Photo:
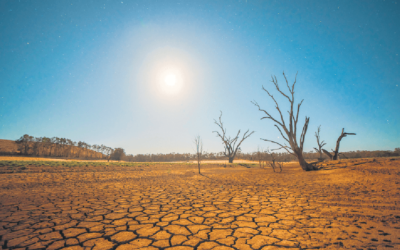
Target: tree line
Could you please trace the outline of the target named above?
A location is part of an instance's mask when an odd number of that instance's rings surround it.
[[[17,143],[20,154],[27,155],[45,157],[79,158],[84,159],[93,159],[122,160],[123,155],[125,154],[123,148],[113,148],[103,145],[91,145],[83,141],[75,142],[68,138],[52,137],[36,137],[25,134],[15,141]]]
[[[158,153],[160,154],[139,154],[135,155],[129,154],[122,158],[126,161],[133,162],[164,162],[185,161],[191,161],[195,160],[200,156],[196,153],[190,154],[192,153],[174,153],[162,154]],[[213,153],[203,152],[201,155],[202,160],[223,160],[227,159],[227,158],[224,153],[225,152]]]
[[[261,150],[256,152],[250,153],[241,153],[237,155],[238,159],[257,161],[261,160],[272,161],[273,156],[276,161],[283,162],[295,161],[298,159],[293,155],[287,152],[283,152],[279,153],[277,152],[265,151]],[[384,151],[380,150],[372,151],[362,150],[364,151],[356,150],[358,151],[340,152],[340,158],[343,159],[371,158],[382,157],[393,157],[400,156],[400,148],[396,148],[393,152],[388,150]],[[319,152],[309,151],[311,152],[303,152],[304,159],[311,160],[319,160],[320,156]],[[323,160],[329,160],[328,156],[322,155]]]
[[[164,154],[158,153],[160,154],[139,154],[135,155],[129,154],[122,157],[123,161],[134,162],[164,162],[187,161],[197,161],[199,156],[197,153],[172,153]],[[236,153],[236,159],[254,161],[271,161],[274,159],[278,162],[288,162],[298,160],[295,156],[286,152],[275,152],[268,150],[265,151],[261,149],[255,152],[249,152],[245,153],[240,151]],[[400,156],[400,148],[397,148],[393,151],[357,151],[341,152],[341,159],[363,158],[386,157],[391,157]],[[203,152],[201,155],[201,160],[229,160],[229,156],[225,156],[225,152],[212,153],[214,152]],[[311,152],[303,152],[304,159],[309,160],[316,160],[320,157],[319,152],[309,151]],[[329,159],[326,155],[322,155],[322,159]]]
[[[131,162],[163,162],[186,161],[194,161],[200,156],[196,153],[176,153],[174,152],[166,154],[127,154],[123,148],[113,148],[102,145],[91,145],[83,141],[75,142],[67,138],[51,137],[35,137],[25,134],[16,141],[20,154],[25,155],[44,157],[55,157],[68,158],[91,159],[120,160]],[[271,161],[274,159],[278,162],[286,162],[298,160],[295,155],[285,152],[275,152],[268,150],[259,149],[255,152],[249,152],[247,153],[241,152],[239,147],[234,156],[238,159],[253,161]],[[360,158],[389,157],[400,156],[400,148],[397,148],[393,151],[353,151],[340,153],[340,157],[344,159],[351,158]],[[202,152],[201,157],[202,160],[229,160],[229,156],[224,152]],[[303,152],[304,159],[313,160],[320,158],[329,159],[325,154],[321,156],[319,151],[316,147],[315,151]]]

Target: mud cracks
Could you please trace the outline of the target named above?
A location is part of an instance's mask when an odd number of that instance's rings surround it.
[[[217,165],[205,167],[203,176],[195,174],[195,165],[161,165],[150,167],[145,171],[130,171],[126,168],[88,172],[24,173],[1,175],[0,183],[0,244],[3,249],[118,249],[172,249],[176,250],[203,249],[227,250],[232,249],[250,250],[255,249],[316,249],[320,248],[377,249],[400,247],[400,213],[398,204],[400,200],[398,179],[399,161],[382,162],[389,173],[362,171],[379,167],[370,162],[361,169],[352,168],[355,162],[349,161],[330,165],[330,169],[311,173],[302,172],[298,166],[285,165],[283,173],[273,173],[271,169],[223,168]]]

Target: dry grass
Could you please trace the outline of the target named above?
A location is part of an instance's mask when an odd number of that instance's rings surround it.
[[[203,160],[202,163],[205,164],[229,164],[229,161],[227,160]],[[258,164],[258,161],[243,160],[239,159],[238,160],[234,160],[234,164],[238,164],[242,163],[247,164]],[[196,163],[197,165],[197,161],[189,161],[192,163]]]

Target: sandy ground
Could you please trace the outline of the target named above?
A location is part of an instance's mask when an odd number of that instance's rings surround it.
[[[204,160],[200,163],[205,164],[229,164],[229,161],[227,160]],[[244,160],[238,159],[240,160],[234,160],[234,163],[239,164],[243,163],[248,164],[259,164],[259,162],[257,161]],[[189,162],[197,164],[197,161],[191,161]]]
[[[121,161],[109,160],[111,161],[103,160],[96,160],[88,159],[90,160],[72,159],[54,158],[40,157],[18,156],[0,156],[0,161],[66,161],[87,162],[124,162],[126,161]],[[202,163],[200,164],[229,164],[229,160],[204,160],[200,162]],[[257,161],[244,160],[238,159],[240,160],[234,160],[234,164],[259,164],[259,162]],[[169,162],[172,163],[188,163],[197,164],[197,161],[193,160],[189,161],[183,161]],[[152,162],[155,163],[157,162]]]
[[[202,171],[203,175],[198,175],[194,164],[154,164],[130,167],[40,167],[37,173],[24,172],[0,174],[0,244],[3,249],[158,249],[184,250],[189,249],[213,249],[217,250],[240,249],[246,250],[263,249],[400,249],[400,159],[362,159],[325,162],[320,171],[303,172],[297,164],[285,164],[282,173],[275,173],[270,169],[248,168],[241,166],[224,167],[220,165],[204,165]]]
[[[17,156],[0,156],[0,161],[72,161],[93,162],[109,162],[106,160],[89,160],[71,159],[51,158],[39,157]],[[204,160],[200,163],[203,164],[229,164],[228,160]],[[241,164],[241,163],[250,164],[259,164],[259,162],[257,161],[243,160],[238,159],[240,160],[235,160],[234,163]],[[170,162],[172,163],[187,163],[185,161],[177,161],[175,162]],[[188,163],[198,164],[197,163],[197,161],[189,161]],[[118,161],[110,160],[110,162],[125,162],[123,161]]]

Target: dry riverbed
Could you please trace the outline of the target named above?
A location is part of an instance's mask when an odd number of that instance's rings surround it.
[[[177,250],[202,249],[226,250],[231,249],[339,249],[400,249],[400,159],[377,159],[328,161],[321,166],[323,170],[312,172],[303,172],[297,164],[291,163],[284,165],[282,173],[274,173],[271,168],[263,169],[242,166],[204,165],[202,171],[203,175],[198,175],[195,164],[138,164],[131,166],[30,166],[10,172],[8,165],[0,168],[0,245],[4,249],[118,249],[173,249]]]

